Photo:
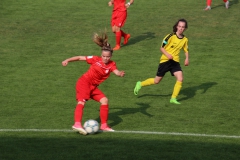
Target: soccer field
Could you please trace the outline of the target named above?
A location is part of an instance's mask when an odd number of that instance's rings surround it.
[[[229,10],[225,9],[223,1],[213,1],[211,11],[203,11],[206,2],[199,0],[191,1],[183,0],[155,1],[135,0],[134,4],[130,6],[126,23],[123,30],[131,34],[129,43],[113,53],[112,59],[116,62],[119,70],[123,70],[127,73],[123,79],[113,75],[98,87],[106,94],[109,100],[109,125],[117,132],[83,136],[72,131],[74,109],[76,105],[75,96],[75,84],[77,80],[90,66],[84,62],[70,63],[66,68],[60,64],[64,59],[78,55],[100,55],[100,49],[92,40],[93,33],[107,29],[111,45],[115,46],[115,37],[111,30],[110,21],[112,8],[107,5],[108,1],[56,0],[51,1],[45,0],[37,1],[23,0],[19,1],[7,0],[0,0],[0,140],[0,160],[19,159],[107,159],[136,159],[140,160],[151,159],[206,159],[213,160],[240,159],[240,108],[239,104],[240,96],[238,96],[240,76],[238,69],[240,59],[238,55],[240,49],[239,10],[240,5],[238,0],[231,0]],[[184,83],[178,98],[182,105],[174,105],[169,102],[176,79],[169,74],[164,77],[160,84],[142,88],[137,97],[132,93],[137,81],[155,77],[161,54],[159,50],[163,37],[172,31],[172,27],[179,18],[185,18],[188,22],[189,27],[185,33],[189,40],[189,47],[190,63],[188,67],[184,66],[184,52],[181,53],[181,64],[184,75]],[[84,110],[83,121],[90,119],[99,120],[99,104],[92,100],[87,102]]]

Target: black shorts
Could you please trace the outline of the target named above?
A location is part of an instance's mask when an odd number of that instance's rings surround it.
[[[166,72],[170,71],[172,76],[174,76],[174,72],[181,71],[182,71],[181,67],[179,63],[180,62],[177,62],[173,60],[170,60],[163,63],[160,63],[158,67],[157,74],[155,74],[159,77],[163,77],[164,76]]]

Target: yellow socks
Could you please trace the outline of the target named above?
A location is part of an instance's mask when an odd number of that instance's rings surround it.
[[[150,78],[146,80],[141,82],[141,86],[146,86],[156,84],[154,82],[154,78]]]
[[[176,98],[178,95],[180,91],[182,86],[182,82],[178,81],[175,83],[175,84],[172,96],[171,98]]]

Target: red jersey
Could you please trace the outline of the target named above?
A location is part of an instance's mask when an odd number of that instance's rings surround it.
[[[126,11],[127,10],[125,6],[126,2],[126,0],[114,0],[113,5],[114,5],[113,10],[114,11]]]
[[[86,62],[91,65],[89,69],[86,73],[83,74],[82,78],[83,78],[93,85],[98,85],[108,78],[109,77],[111,72],[117,69],[116,64],[115,62],[110,60],[108,64],[104,64],[102,61],[102,58],[97,56],[86,56]]]

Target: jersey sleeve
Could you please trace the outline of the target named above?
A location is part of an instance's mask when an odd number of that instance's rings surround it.
[[[187,39],[183,47],[184,52],[187,53],[188,53],[188,39]]]
[[[112,72],[117,69],[116,63],[113,61],[112,62],[112,66],[110,70]]]
[[[168,43],[169,45],[170,38],[171,38],[173,34],[167,34],[169,35],[165,36],[162,42],[162,43],[161,47],[165,47]]]
[[[97,57],[98,56],[86,56],[86,61],[88,64],[92,64],[96,61]]]

